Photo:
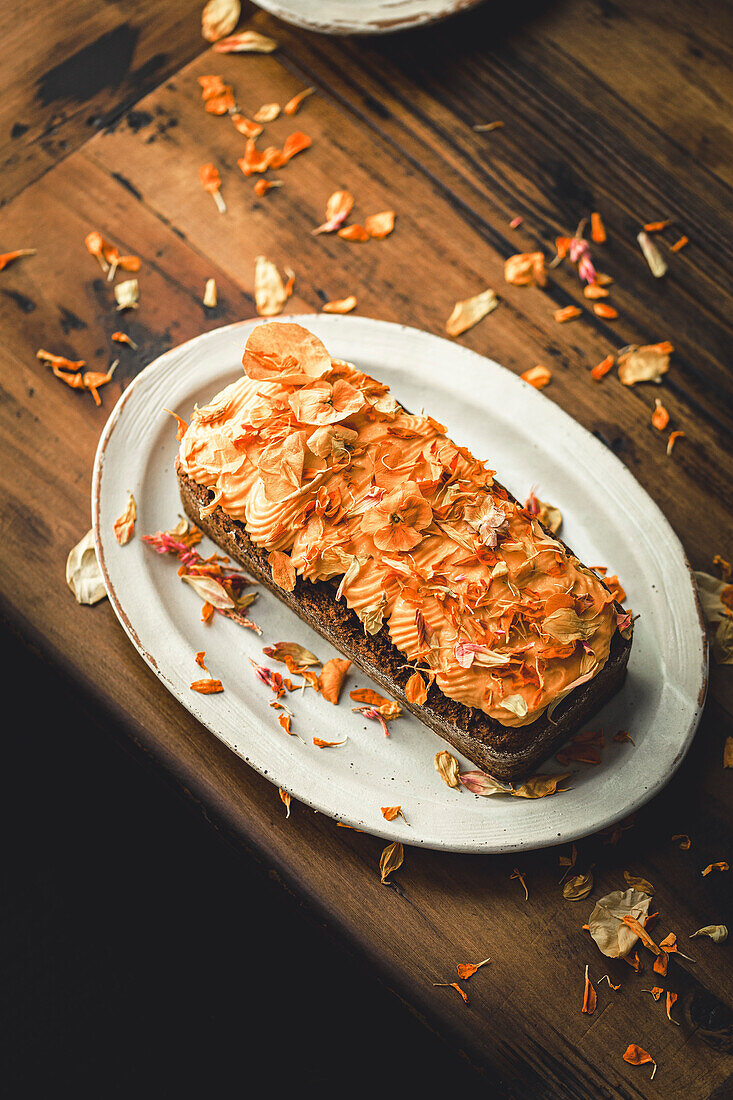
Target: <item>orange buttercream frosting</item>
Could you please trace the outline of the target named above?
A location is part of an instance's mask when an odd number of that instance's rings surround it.
[[[331,359],[321,341],[299,325],[271,323],[253,329],[243,357],[245,376],[224,389],[207,407],[197,408],[181,441],[179,458],[184,473],[215,493],[205,512],[220,507],[228,516],[242,522],[255,546],[289,554],[297,575],[312,581],[334,580],[336,598],[345,600],[371,634],[385,627],[407,663],[432,679],[447,697],[480,710],[508,726],[526,726],[575,687],[593,677],[606,662],[618,619],[611,595],[598,578],[493,481],[493,472],[446,436],[445,429],[430,416],[406,413],[384,386],[344,361]]]

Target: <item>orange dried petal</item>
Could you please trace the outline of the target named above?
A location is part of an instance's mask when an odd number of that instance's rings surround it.
[[[348,659],[334,658],[325,663],[318,679],[318,688],[325,699],[337,706],[343,684],[351,664]]]
[[[289,555],[281,551],[272,551],[267,558],[271,568],[273,581],[281,588],[285,591],[290,592],[294,590],[296,581],[296,572],[291,559]]]
[[[305,98],[314,93],[315,89],[314,87],[308,87],[295,95],[283,106],[283,113],[290,116],[294,115],[298,110],[301,104]]]
[[[606,242],[607,238],[605,227],[602,219],[600,213],[596,212],[591,212],[591,238],[594,243],[601,244]]]
[[[651,420],[652,425],[658,430],[662,431],[667,427],[670,418],[668,412],[659,398],[655,398],[655,408],[652,413]]]
[[[556,322],[563,323],[570,321],[580,316],[582,311],[576,305],[569,305],[555,311],[553,315]]]
[[[590,372],[591,377],[595,380],[600,381],[612,368],[614,364],[614,355],[609,355],[592,369]]]
[[[522,373],[521,378],[535,388],[541,389],[548,385],[552,377],[551,371],[543,365],[537,365]]]
[[[618,318],[619,314],[617,310],[613,307],[604,302],[596,301],[593,306],[593,312],[600,317],[607,320],[613,320]]]
[[[223,692],[223,686],[221,680],[210,678],[195,681],[190,684],[190,689],[201,694],[213,694]]]
[[[369,234],[363,226],[359,225],[349,225],[338,230],[338,236],[341,238],[351,242],[358,242],[363,243],[370,239]]]

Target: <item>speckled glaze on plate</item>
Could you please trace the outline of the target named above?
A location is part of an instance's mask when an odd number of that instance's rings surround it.
[[[309,30],[335,35],[382,34],[403,30],[438,21],[477,5],[482,0],[257,0],[259,6],[284,21]]]
[[[521,500],[532,486],[564,512],[563,536],[586,563],[619,573],[637,620],[626,686],[596,719],[609,735],[600,767],[577,766],[568,792],[533,802],[504,796],[485,799],[446,787],[433,768],[434,754],[446,744],[411,715],[392,722],[386,739],[377,725],[352,712],[348,690],[369,685],[363,673],[350,673],[338,708],[311,691],[287,697],[301,741],[283,733],[269,704],[273,696],[254,676],[248,658],[265,663],[261,647],[279,641],[299,641],[325,660],[337,654],[267,591],[259,596],[250,613],[264,631],[261,638],[218,615],[209,627],[199,622],[200,600],[176,575],[176,563],[145,546],[140,535],[173,526],[181,511],[173,465],[177,449],[175,426],[164,406],[188,419],[194,403],[203,404],[240,373],[243,347],[255,320],[215,330],[166,353],[145,369],[123,394],[105,426],[95,459],[92,504],[96,548],[110,600],[127,634],[164,684],[204,725],[260,773],[301,801],[336,819],[391,840],[460,852],[497,852],[536,848],[571,841],[617,822],[659,792],[683,760],[699,721],[707,684],[707,650],[693,581],[682,547],[658,508],[615,456],[545,396],[496,363],[453,343],[414,329],[360,317],[311,315],[280,318],[304,324],[322,339],[333,356],[345,358],[386,383],[409,409],[425,408],[445,423],[452,438],[492,464],[504,484]],[[115,543],[112,527],[132,490],[139,510],[135,538],[124,548]],[[202,696],[190,691],[189,682],[201,675],[192,655],[206,649],[208,667],[226,686],[222,695]],[[384,821],[379,807],[401,804],[407,820]],[[340,748],[316,749],[312,737],[348,741]],[[636,746],[612,742],[618,729],[629,729]]]

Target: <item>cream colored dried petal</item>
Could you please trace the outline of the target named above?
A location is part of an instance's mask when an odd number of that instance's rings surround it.
[[[114,290],[115,298],[117,302],[117,311],[121,311],[130,308],[138,308],[139,292],[139,284],[137,279],[129,279],[115,285]]]
[[[651,898],[648,894],[631,888],[624,891],[614,891],[598,901],[588,921],[590,934],[603,954],[609,957],[622,958],[628,955],[638,940],[636,933],[622,921],[625,915],[634,918],[643,925],[644,919],[648,914]]]
[[[435,769],[446,784],[452,788],[460,788],[460,766],[458,760],[446,750],[441,750],[435,755],[434,762]]]
[[[203,299],[203,303],[205,307],[213,308],[217,306],[217,288],[215,278],[209,278],[206,283]]]
[[[262,124],[266,124],[276,120],[279,116],[281,112],[281,106],[277,103],[273,102],[262,105],[253,116],[254,121]]]
[[[89,605],[95,604],[107,596],[101,571],[98,563],[94,546],[93,532],[91,529],[71,551],[68,556],[66,566],[66,582],[79,603]]]
[[[657,345],[649,345],[638,347],[632,347],[620,353],[618,357],[618,368],[619,380],[625,385],[629,386],[642,382],[649,381],[659,383],[662,376],[669,370],[670,352]]]
[[[446,332],[453,337],[460,335],[475,325],[484,317],[498,307],[499,301],[495,291],[488,289],[483,292],[471,298],[457,302],[449,319],[446,324]]]
[[[400,868],[404,861],[404,850],[403,845],[399,842],[393,842],[384,849],[381,855],[379,865],[381,880],[382,884],[388,884],[389,875]]]
[[[256,307],[259,315],[268,317],[280,314],[287,299],[287,295],[281,277],[275,264],[264,256],[256,256],[255,265],[254,290]]]
[[[241,6],[240,0],[209,0],[203,9],[201,17],[202,35],[208,41],[213,43],[231,33],[234,29],[240,17]]]

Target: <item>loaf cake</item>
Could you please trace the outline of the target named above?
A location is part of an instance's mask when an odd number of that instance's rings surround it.
[[[244,376],[193,413],[187,430],[182,424],[176,469],[185,512],[213,541],[406,708],[479,767],[504,781],[527,775],[585,723],[622,685],[631,646],[631,621],[601,579],[494,479],[494,473],[446,435],[446,429],[429,415],[410,414],[394,400],[387,387],[341,359],[332,359],[320,339],[298,324],[264,323],[251,331],[243,356]],[[428,692],[415,693],[417,671]]]

